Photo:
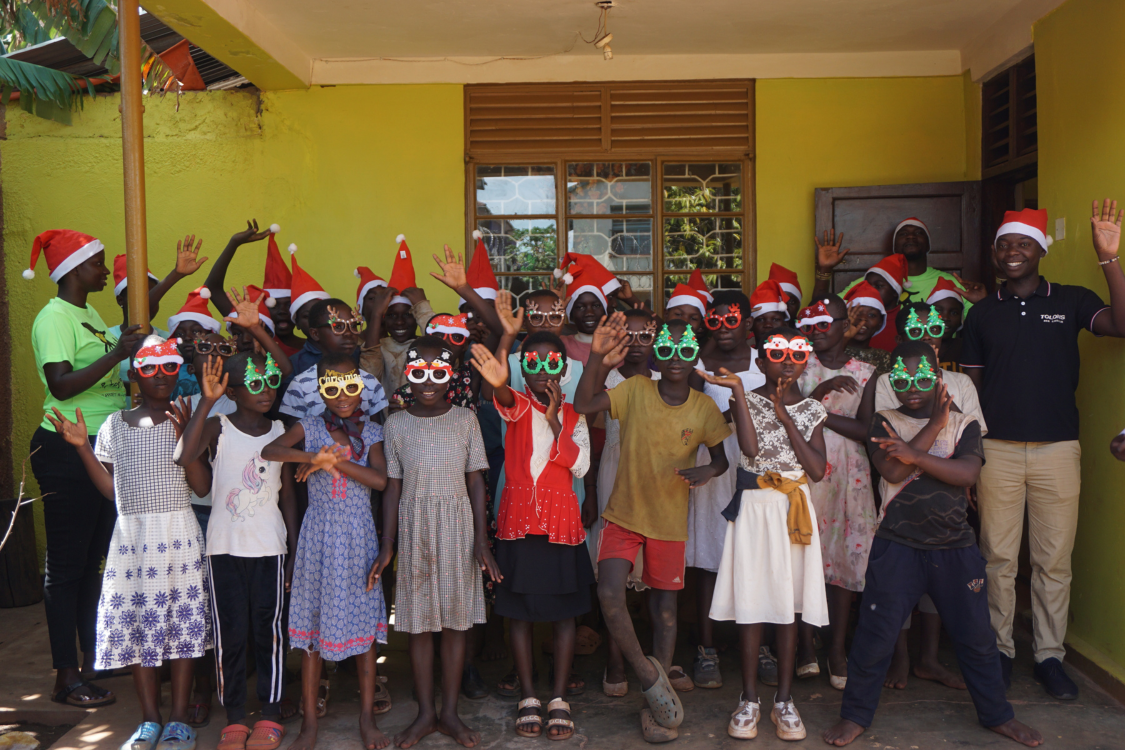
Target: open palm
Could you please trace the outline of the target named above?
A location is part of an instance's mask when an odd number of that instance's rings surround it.
[[[474,344],[472,348],[472,355],[471,364],[493,388],[500,388],[507,384],[509,373],[507,362],[508,352],[501,348],[495,356],[484,346],[480,344]]]
[[[1115,257],[1118,253],[1121,233],[1123,211],[1117,211],[1117,201],[1106,199],[1099,209],[1099,201],[1093,201],[1091,218],[1092,238],[1095,250],[1102,261]]]

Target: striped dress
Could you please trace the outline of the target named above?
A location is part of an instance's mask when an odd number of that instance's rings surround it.
[[[399,506],[397,582],[395,597],[395,629],[407,633],[437,632],[444,628],[465,630],[486,620],[480,569],[474,557],[474,520],[464,474],[489,468],[477,416],[466,408],[454,406],[441,416],[421,418],[402,410],[389,416],[383,430],[388,478],[403,480]]]

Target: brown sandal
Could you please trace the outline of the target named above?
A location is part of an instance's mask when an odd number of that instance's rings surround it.
[[[390,694],[383,682],[377,681],[375,685],[372,713],[376,715],[384,714],[392,710],[392,703]]]
[[[541,706],[541,702],[534,698],[522,699],[518,704],[518,712],[528,708],[535,708],[536,712],[531,714],[523,715],[518,715],[515,727],[516,735],[527,738],[536,738],[541,736],[543,722],[538,710]]]
[[[547,735],[550,740],[557,741],[567,740],[572,738],[574,734],[574,724],[573,719],[549,718],[547,723],[546,730]],[[571,715],[570,704],[561,698],[555,698],[550,701],[547,707],[548,715],[553,711],[565,711],[569,717]],[[553,736],[550,733],[551,727],[561,727],[565,731]]]

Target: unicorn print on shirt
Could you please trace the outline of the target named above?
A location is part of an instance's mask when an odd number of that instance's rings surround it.
[[[264,478],[268,470],[268,462],[262,459],[259,453],[255,453],[242,472],[242,487],[231,490],[226,499],[226,507],[232,516],[232,520],[245,521],[247,516],[253,517],[255,508],[266,502],[270,494],[265,485]]]

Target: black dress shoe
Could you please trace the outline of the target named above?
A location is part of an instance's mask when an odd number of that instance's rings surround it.
[[[1002,677],[1004,684],[1006,690],[1010,690],[1011,684],[1012,658],[1001,652],[1000,655],[1000,660],[1002,673]]]
[[[489,691],[480,674],[475,665],[469,664],[464,668],[461,686],[462,695],[466,698],[472,700],[479,700],[488,696]]]
[[[1034,674],[1037,680],[1041,682],[1048,693],[1053,697],[1059,700],[1075,700],[1078,696],[1079,691],[1077,686],[1065,672],[1062,663],[1056,658],[1049,658],[1035,665]]]

